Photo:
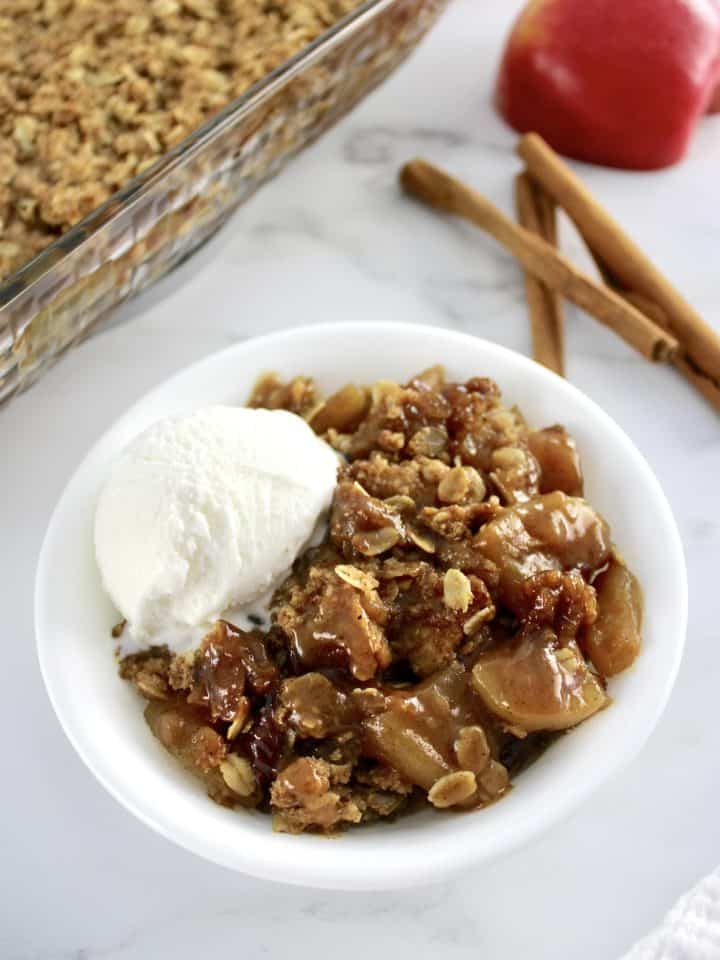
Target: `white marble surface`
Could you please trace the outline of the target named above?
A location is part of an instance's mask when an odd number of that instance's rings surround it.
[[[476,869],[451,883],[395,894],[351,895],[294,889],[250,880],[202,862],[150,832],[115,803],[86,771],[59,729],[43,689],[34,653],[32,591],[37,554],[49,514],[69,474],[94,439],[139,395],[188,362],[238,339],[291,324],[379,317],[449,325],[528,351],[521,279],[512,261],[472,229],[435,218],[399,196],[394,175],[403,160],[420,153],[453,170],[510,209],[514,138],[493,115],[488,99],[502,36],[519,4],[518,0],[457,0],[422,49],[392,80],[237,214],[231,224],[193,260],[121,314],[132,322],[105,332],[70,355],[34,388],[1,411],[0,572],[4,645],[1,708],[3,764],[0,888],[0,956],[6,960],[146,960],[221,956],[309,958],[337,951],[348,960],[373,955],[403,958],[614,958],[657,922],[676,897],[720,860],[716,703],[719,680],[717,562],[720,539],[716,497],[720,436],[718,418],[672,371],[648,365],[586,316],[569,315],[568,377],[612,414],[648,458],[672,502],[687,551],[692,606],[687,651],[670,705],[651,741],[631,769],[604,788],[573,818],[511,857]],[[588,168],[582,174],[712,323],[719,323],[720,187],[720,118],[705,121],[684,164],[665,173],[643,176]],[[581,255],[572,236],[566,250]]]

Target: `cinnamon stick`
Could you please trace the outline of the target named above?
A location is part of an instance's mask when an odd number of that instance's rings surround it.
[[[524,172],[531,186],[540,212],[543,231],[543,238],[553,246],[557,247],[558,243],[557,230],[557,206],[551,196],[537,184],[525,170]]]
[[[407,192],[435,208],[467,219],[487,232],[516,257],[525,270],[612,329],[645,357],[652,360],[665,359],[677,349],[677,341],[616,293],[580,271],[548,243],[513,222],[484,197],[424,160],[418,159],[407,164],[401,169],[400,182]]]
[[[672,363],[704,397],[710,404],[720,411],[720,387],[703,372],[695,368],[689,356],[681,351],[672,356]]]
[[[694,376],[709,379],[710,386],[720,390],[720,338],[702,319],[601,205],[561,158],[536,134],[527,134],[519,143],[517,151],[532,175],[572,219],[592,250],[611,273],[618,286],[643,296],[663,310],[668,329],[680,342],[682,364],[695,372]]]
[[[668,329],[669,325],[667,316],[664,310],[644,295],[631,290],[625,290],[618,286],[615,278],[595,252],[588,247],[590,253],[606,283],[611,286],[630,303],[657,324],[664,329]],[[670,358],[673,364],[705,398],[711,405],[720,411],[720,387],[710,378],[695,368],[687,354],[681,348]]]
[[[564,375],[564,320],[560,297],[531,273],[525,271],[525,284],[534,359],[560,375]],[[555,210],[543,198],[526,173],[521,173],[515,179],[515,199],[518,223],[526,229],[554,245],[555,241]]]

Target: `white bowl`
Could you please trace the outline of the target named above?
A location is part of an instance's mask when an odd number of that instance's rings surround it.
[[[254,876],[297,884],[340,889],[380,889],[409,886],[441,878],[458,869],[515,848],[567,814],[636,754],[658,721],[676,677],[686,630],[687,584],[682,548],[674,520],[658,483],[644,459],[611,419],[573,386],[523,356],[477,338],[430,327],[383,323],[330,325],[295,329],[242,343],[202,360],[155,389],[126,413],[93,448],[70,481],[52,517],[39,560],[35,602],[36,631],[40,663],[48,693],[65,732],[91,771],[128,810],[166,837],[208,859]],[[457,815],[425,811],[397,821],[352,829],[337,841],[273,833],[267,815],[222,809],[208,799],[200,783],[184,772],[151,734],[143,719],[143,701],[118,677],[109,630],[119,617],[103,594],[93,555],[92,524],[96,495],[112,459],[131,438],[159,417],[182,414],[208,403],[244,403],[257,374],[272,369],[284,376],[310,374],[328,391],[350,380],[365,384],[380,378],[402,379],[440,361],[453,380],[483,374],[498,380],[507,401],[518,404],[534,427],[562,422],[576,439],[582,456],[588,499],[609,519],[616,544],[641,582],[645,597],[644,648],[634,667],[610,683],[614,705],[562,739],[521,776],[507,798],[483,811]]]

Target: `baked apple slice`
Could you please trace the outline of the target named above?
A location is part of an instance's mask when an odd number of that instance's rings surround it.
[[[514,644],[497,648],[481,655],[472,670],[473,683],[485,706],[508,726],[528,732],[544,730],[562,730],[575,726],[605,706],[608,699],[600,683],[588,667],[575,642],[559,647],[554,631],[547,629],[523,631]]]
[[[623,563],[613,558],[607,570],[598,576],[594,583],[598,601],[598,615],[596,621],[588,627],[581,640],[582,650],[604,677],[611,677],[630,667],[639,654],[641,645],[640,632],[642,616],[642,600],[640,587],[635,577]]]

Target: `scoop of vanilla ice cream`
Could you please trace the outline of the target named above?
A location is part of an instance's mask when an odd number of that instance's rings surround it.
[[[218,617],[226,608],[251,602],[278,582],[310,539],[319,517],[330,507],[338,464],[337,456],[300,417],[287,412],[216,406],[199,410],[186,418],[161,420],[132,441],[112,467],[98,501],[95,519],[95,550],[103,585],[127,623],[136,641],[176,628],[199,627]]]

